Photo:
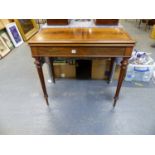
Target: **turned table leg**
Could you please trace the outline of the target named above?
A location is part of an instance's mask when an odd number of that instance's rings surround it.
[[[44,97],[46,101],[47,105],[49,105],[48,100],[48,95],[46,89],[44,77],[42,67],[42,62],[40,57],[36,57],[35,59],[35,63],[38,73],[40,81],[44,95]]]
[[[128,63],[128,59],[130,58],[123,58],[122,62],[121,63],[121,68],[119,76],[118,83],[116,91],[114,98],[114,102],[113,106],[114,108],[118,99],[121,87],[125,76]]]

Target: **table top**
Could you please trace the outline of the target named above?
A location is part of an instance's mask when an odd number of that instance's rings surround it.
[[[130,44],[134,44],[135,42],[129,35],[128,33],[124,31],[124,29],[115,27],[117,28],[50,28],[42,29],[29,40],[28,42],[30,45],[33,44],[41,44],[64,43],[75,43],[73,44],[80,43],[110,43],[115,44],[119,43],[124,44],[122,43]]]

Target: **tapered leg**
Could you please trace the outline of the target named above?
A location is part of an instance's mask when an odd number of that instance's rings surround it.
[[[35,58],[35,63],[38,73],[40,81],[44,95],[44,97],[46,101],[47,105],[49,105],[48,100],[48,96],[45,84],[44,75],[43,76],[42,65],[41,59],[42,58],[39,57]]]
[[[108,79],[108,83],[111,83],[112,82],[115,71],[116,63],[115,62],[115,58],[111,58],[110,69],[110,73]]]
[[[123,58],[122,62],[121,63],[121,68],[119,76],[118,83],[116,91],[114,98],[114,102],[113,106],[114,108],[118,99],[121,87],[125,76],[128,63],[128,58]]]

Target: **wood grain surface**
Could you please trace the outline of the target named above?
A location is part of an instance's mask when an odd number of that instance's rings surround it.
[[[102,43],[121,43],[121,44],[125,43],[130,44],[134,44],[135,42],[122,28],[118,28],[117,27],[113,28],[49,28],[40,30],[35,36],[30,39],[28,43],[30,44],[30,46],[35,43],[36,44],[37,42],[40,46],[40,43],[46,44],[61,43]]]

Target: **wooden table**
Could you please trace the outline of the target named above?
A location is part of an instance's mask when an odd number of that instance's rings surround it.
[[[42,61],[44,57],[48,57],[51,59],[50,64],[52,69],[53,81],[55,82],[53,65],[52,58],[89,58],[112,58],[112,60],[117,57],[122,57],[123,59],[121,63],[121,68],[116,91],[114,98],[113,106],[115,106],[118,99],[120,90],[125,76],[126,70],[128,63],[128,59],[130,58],[135,42],[122,28],[114,27],[109,28],[49,28],[40,30],[37,34],[32,37],[28,42],[31,48],[32,56],[35,60],[35,64],[37,69],[41,84],[44,95],[47,104],[48,106],[48,95],[46,89],[44,77],[42,69],[43,61]],[[112,67],[113,60],[111,64]]]

